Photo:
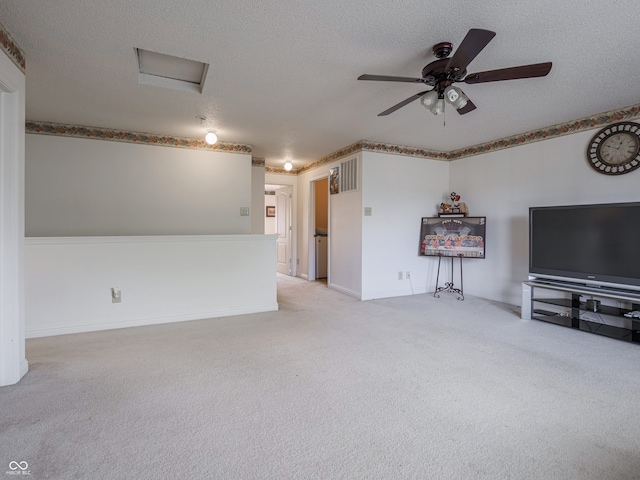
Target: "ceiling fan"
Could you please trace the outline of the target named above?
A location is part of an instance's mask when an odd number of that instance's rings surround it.
[[[460,82],[470,84],[547,76],[552,66],[551,62],[539,63],[474,73],[467,75],[467,67],[471,62],[488,44],[497,33],[481,29],[470,29],[460,45],[452,57],[448,58],[454,48],[450,42],[442,42],[434,45],[433,52],[437,59],[424,67],[421,78],[375,75],[363,74],[357,80],[366,80],[417,83],[431,86],[434,88],[416,94],[382,112],[377,116],[386,116],[416,100],[421,98],[421,103],[435,115],[439,114],[444,112],[445,100],[455,108],[462,115],[472,111],[477,108],[460,89],[452,84]]]

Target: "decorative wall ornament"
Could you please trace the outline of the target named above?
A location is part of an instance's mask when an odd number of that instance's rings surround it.
[[[340,168],[341,167],[337,166],[330,169],[329,179],[330,191],[330,195],[339,194],[340,192]]]
[[[82,138],[161,146],[219,151],[233,153],[251,154],[252,150],[251,146],[240,144],[234,144],[222,142],[218,142],[214,145],[207,144],[204,140],[184,137],[167,136],[136,132],[113,130],[95,127],[87,127],[62,124],[27,121],[25,128],[26,133]]]
[[[438,215],[441,216],[467,216],[469,212],[468,213],[468,208],[465,202],[461,202],[461,196],[455,192],[451,192],[447,198],[445,198],[445,201],[440,204]]]
[[[26,61],[24,53],[1,23],[0,24],[0,49],[5,52],[17,67],[24,73],[26,69]]]
[[[628,173],[640,168],[640,124],[633,122],[619,122],[603,128],[594,135],[587,147],[587,159],[590,166],[600,173],[608,175],[619,175]]]

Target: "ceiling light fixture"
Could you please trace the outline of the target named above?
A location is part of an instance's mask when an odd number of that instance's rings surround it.
[[[467,96],[457,87],[449,85],[439,94],[439,88],[436,88],[424,94],[420,100],[423,106],[431,111],[435,115],[443,114],[445,107],[445,101],[453,106],[457,110],[466,106],[469,100]]]
[[[286,163],[285,161],[284,168],[287,172],[288,171],[292,170],[293,166],[291,162],[289,161],[287,161]]]
[[[208,129],[206,134],[205,135],[205,140],[207,144],[212,145],[216,144],[218,138],[214,130],[212,129]],[[202,115],[200,115],[196,117],[200,122],[201,125],[204,125],[204,123],[207,119],[207,117]]]
[[[205,136],[205,141],[210,145],[214,145],[217,141],[218,140],[217,136],[213,130],[208,130],[207,134]]]

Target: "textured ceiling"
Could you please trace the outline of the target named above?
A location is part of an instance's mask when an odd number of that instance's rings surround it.
[[[466,0],[394,0],[311,1],[203,0],[103,0],[95,3],[84,0],[0,0],[0,21],[24,51],[27,62],[27,120],[53,122],[186,137],[201,137],[208,126],[216,129],[220,141],[252,145],[255,157],[264,157],[268,166],[281,166],[288,157],[296,168],[362,139],[429,149],[449,151],[639,103],[640,99],[637,22],[640,17],[639,0],[548,0],[473,2]],[[462,86],[478,109],[462,117],[450,108],[445,116],[436,117],[415,102],[384,118],[376,114],[426,88],[416,84],[356,81],[362,73],[419,77],[422,67],[434,59],[430,49],[436,42],[451,41],[456,49],[470,28],[495,30],[497,35],[469,66],[469,73],[551,60],[554,66],[548,77]],[[210,63],[202,94],[176,91],[138,83],[135,47]],[[204,127],[196,118],[199,114],[209,117]]]

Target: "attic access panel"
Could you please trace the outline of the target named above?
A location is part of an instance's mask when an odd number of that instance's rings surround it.
[[[138,48],[135,49],[139,73],[139,83],[184,91],[188,91],[202,93],[205,78],[208,70],[209,64],[175,56],[155,52]]]

